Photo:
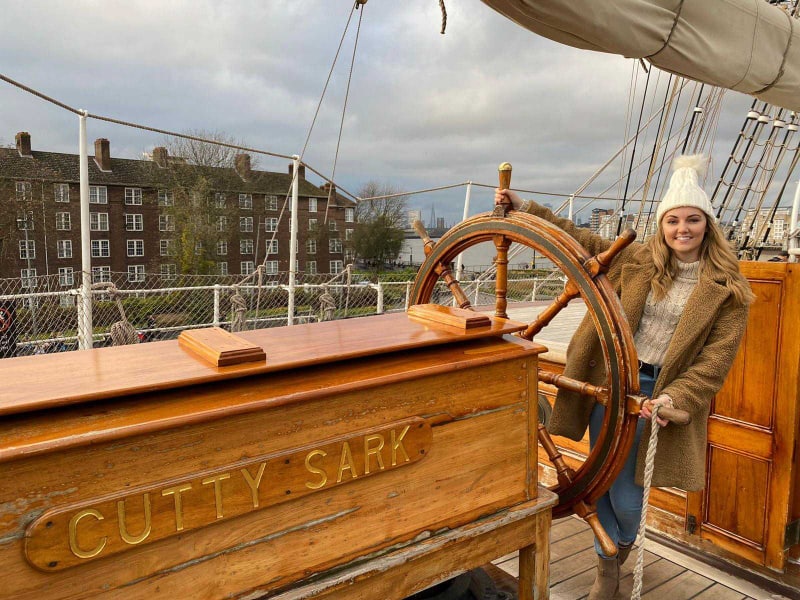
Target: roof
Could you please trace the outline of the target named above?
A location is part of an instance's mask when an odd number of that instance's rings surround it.
[[[165,168],[161,168],[153,160],[137,159],[111,158],[111,172],[104,172],[99,169],[92,155],[88,162],[89,181],[93,185],[113,185],[154,188],[174,186],[182,172],[189,170],[196,172],[201,171],[209,180],[211,187],[215,190],[242,193],[259,193],[283,196],[291,189],[291,176],[287,173],[253,170],[248,181],[244,181],[233,168],[209,167],[200,167],[172,162]],[[0,178],[59,182],[66,183],[79,183],[79,155],[38,151],[31,151],[32,157],[21,157],[16,148],[0,148]],[[303,196],[328,197],[326,192],[301,177],[299,184],[299,194]],[[337,194],[338,205],[348,206],[354,203]]]

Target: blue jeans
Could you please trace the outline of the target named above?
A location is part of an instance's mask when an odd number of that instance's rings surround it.
[[[642,512],[643,488],[635,483],[635,473],[637,452],[646,420],[639,418],[633,443],[623,468],[608,491],[597,501],[596,505],[599,521],[614,543],[628,545],[634,542],[637,534]],[[605,407],[596,402],[591,414],[589,426],[590,438],[590,448],[594,447],[602,429]],[[640,372],[640,388],[643,395],[652,396],[655,380],[650,376]],[[604,556],[596,539],[594,548],[599,555]]]

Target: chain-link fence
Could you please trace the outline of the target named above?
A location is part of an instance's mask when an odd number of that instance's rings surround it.
[[[234,331],[288,325],[290,288],[287,273],[257,274],[242,284],[240,276],[180,276],[170,279],[150,274],[132,281],[126,273],[108,273],[92,285],[92,335],[94,347],[119,343],[113,336],[114,325],[126,323],[141,342],[176,338],[183,329],[218,326]],[[52,276],[41,276],[37,278],[0,280],[0,357],[77,350],[81,307],[79,282]],[[298,274],[294,289],[294,324],[403,311],[407,309],[413,279],[369,281],[367,277],[345,273],[337,276]],[[553,297],[563,291],[564,279],[560,272],[511,271],[508,276],[508,302],[526,302]],[[494,280],[478,277],[461,285],[473,305],[494,304]],[[449,291],[441,281],[433,291],[431,302],[447,304],[453,301]]]

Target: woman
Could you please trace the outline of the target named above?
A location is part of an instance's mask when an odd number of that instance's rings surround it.
[[[706,161],[700,154],[676,158],[669,187],[656,212],[657,233],[643,243],[633,243],[618,255],[607,275],[617,291],[633,334],[640,365],[639,377],[642,393],[653,398],[653,404],[671,406],[688,411],[693,418],[689,426],[669,427],[660,432],[652,485],[659,487],[673,486],[692,491],[704,488],[706,429],[711,400],[721,387],[736,354],[747,320],[748,306],[755,298],[745,278],[739,272],[738,262],[715,220],[711,203],[697,181]],[[598,558],[597,576],[588,600],[612,599],[618,595],[619,567],[626,559],[635,540],[642,510],[642,480],[646,444],[640,444],[641,436],[649,437],[651,412],[643,407],[633,446],[621,473],[597,505],[598,518],[619,549],[617,557],[606,557],[595,541]],[[560,389],[548,429],[553,434],[581,440],[588,425],[593,447],[602,429],[604,407],[592,399]],[[606,381],[602,351],[593,323],[587,315],[573,336],[567,351],[566,376],[600,385]],[[524,201],[512,191],[497,189],[494,203],[506,203],[558,225],[596,256],[613,243],[582,228],[531,201]],[[662,427],[668,423],[657,418]]]

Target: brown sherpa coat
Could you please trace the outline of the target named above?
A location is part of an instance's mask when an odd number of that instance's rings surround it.
[[[672,398],[675,407],[688,411],[693,416],[690,426],[666,426],[659,433],[652,485],[659,487],[675,486],[692,492],[705,486],[705,457],[707,438],[707,420],[712,399],[721,387],[734,359],[746,326],[748,309],[735,303],[725,283],[701,274],[697,285],[687,301],[665,356],[661,371],[655,383],[653,398],[665,393]],[[608,274],[619,296],[632,332],[637,331],[655,270],[649,248],[635,242],[617,256]],[[588,314],[574,334],[567,351],[566,376],[600,386],[605,382],[604,362],[600,341]],[[551,421],[548,426],[550,433],[580,441],[587,427],[594,399],[560,389],[557,396]],[[533,204],[528,212],[556,224],[576,239],[593,255],[605,250],[611,242],[556,216],[549,209]],[[636,480],[641,484],[650,425],[648,421],[638,450]]]

